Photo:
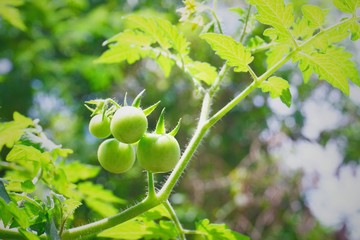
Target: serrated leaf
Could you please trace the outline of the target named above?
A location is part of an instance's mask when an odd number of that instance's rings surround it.
[[[112,193],[112,191],[105,189],[102,185],[91,183],[93,182],[84,182],[78,184],[78,188],[81,192],[83,194],[87,196],[87,197],[94,198],[101,200],[105,202],[116,203],[122,204],[126,203],[126,201],[116,196]]]
[[[100,167],[82,163],[78,161],[75,161],[68,164],[62,166],[67,178],[70,182],[75,183],[81,180],[85,180],[97,176],[100,170]]]
[[[360,0],[333,0],[334,5],[341,11],[345,13],[355,13],[356,9],[360,7]]]
[[[288,81],[287,81],[280,77],[276,77],[274,76],[272,77],[271,77],[267,80],[261,83],[259,87],[261,88],[263,92],[269,92],[271,97],[271,98],[275,98],[280,97],[283,91],[287,89],[289,89],[290,85],[289,85]]]
[[[308,38],[312,37],[316,29],[316,27],[311,27],[309,24],[307,19],[303,16],[303,17],[299,19],[293,24],[291,32],[295,39],[298,39],[303,41],[308,39]]]
[[[248,72],[248,65],[253,61],[253,57],[251,55],[250,51],[244,47],[241,43],[237,42],[231,37],[220,34],[212,33],[201,34],[201,38],[207,41],[218,56],[224,60],[226,60],[229,66],[235,67],[234,71],[239,72]]]
[[[23,160],[28,161],[32,161],[46,163],[50,162],[50,157],[48,152],[44,152],[44,153],[41,152],[37,149],[31,146],[21,145],[15,145],[8,154],[6,158],[7,161],[21,161]]]
[[[114,204],[125,204],[126,201],[114,195],[111,190],[104,189],[102,185],[96,184],[89,182],[78,183],[78,189],[82,196],[85,201],[86,205],[103,216],[108,216],[116,214],[118,211],[118,209],[114,207]]]
[[[33,125],[33,121],[31,119],[24,116],[17,112],[14,112],[13,117],[14,120],[9,122],[1,123],[0,124],[0,151],[5,145],[9,148],[11,148],[20,138],[24,133],[24,129],[28,127]]]
[[[317,35],[315,39],[311,42],[313,43],[306,46],[306,48],[302,48],[302,50],[306,52],[318,51],[318,50],[322,51],[326,51],[327,48],[331,45],[335,43],[337,43],[343,40],[349,36],[350,32],[350,28],[353,23],[357,21],[353,19],[349,20],[351,21],[344,21],[341,23],[330,29],[329,29],[321,34]]]
[[[148,50],[142,49],[141,46],[136,45],[128,46],[130,45],[120,44],[118,45],[111,45],[109,50],[106,51],[94,62],[99,63],[117,63],[121,62],[126,61],[130,64],[134,63],[135,62],[144,57],[148,56],[149,54]]]
[[[261,83],[259,87],[261,88],[263,92],[269,92],[271,98],[276,98],[280,97],[281,101],[289,107],[290,107],[291,103],[291,94],[289,90],[290,86],[288,82],[282,78],[273,76],[274,77],[271,77],[267,80]]]
[[[189,43],[186,40],[183,34],[180,33],[178,29],[167,20],[153,17],[146,17],[135,15],[131,15],[126,17],[126,25],[128,28],[141,30],[142,31],[149,36],[156,42],[159,43],[162,48],[167,49],[171,48],[181,55],[186,55],[189,51],[188,47]]]
[[[301,9],[304,17],[308,20],[310,26],[316,28],[322,26],[325,20],[326,12],[317,6],[311,5],[303,5]]]
[[[352,54],[348,53],[341,48],[335,47],[329,47],[326,52],[322,53],[318,52],[308,53],[301,52],[297,54],[293,59],[300,62],[299,66],[302,71],[311,71],[319,75],[319,80],[325,80],[333,86],[339,89],[348,96],[349,90],[348,78],[356,84],[360,86],[360,78],[359,73],[356,67],[354,62],[350,60]]]
[[[250,4],[255,5],[258,11],[257,18],[261,23],[271,26],[278,30],[284,34],[288,34],[287,29],[293,24],[294,20],[293,8],[291,4],[285,5],[283,0],[271,0],[273,1],[265,0],[250,0]]]
[[[82,205],[83,204],[79,201],[72,199],[67,199],[62,203],[63,209],[63,218],[66,219],[73,215],[75,211],[78,207]]]
[[[211,240],[217,240],[221,239],[232,240],[250,240],[250,238],[239,233],[231,230],[224,224],[211,224],[208,218],[196,223],[196,231],[207,237],[204,239]]]
[[[195,61],[193,62],[187,63],[185,67],[189,72],[195,80],[200,82],[202,81],[209,85],[211,85],[215,80],[217,76],[217,73],[216,68],[207,63],[203,62]]]
[[[268,69],[269,68],[270,68],[278,62],[287,54],[290,52],[290,46],[287,44],[276,44],[270,48],[269,51],[266,52],[267,57],[266,61]]]

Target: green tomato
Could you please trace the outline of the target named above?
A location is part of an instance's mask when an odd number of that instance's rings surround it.
[[[180,148],[178,143],[176,139],[172,136],[168,134],[162,134],[148,133],[150,134],[145,134],[138,144],[137,149],[137,157],[141,166],[146,170],[155,173],[164,173],[173,170],[175,166],[179,160],[180,156]]]
[[[98,138],[105,138],[109,136],[110,134],[110,123],[109,119],[105,116],[103,120],[102,115],[103,114],[98,114],[91,118],[89,125],[89,132],[94,136]]]
[[[121,142],[129,144],[134,143],[140,140],[144,134],[148,126],[148,122],[146,116],[142,110],[138,108],[131,106],[125,106],[118,109],[115,113],[111,121],[110,128],[112,134],[115,138]]]
[[[133,165],[135,161],[135,153],[133,148],[131,145],[122,143],[113,138],[105,140],[101,143],[98,149],[97,154],[100,165],[106,170],[112,173],[122,173],[128,171]]]

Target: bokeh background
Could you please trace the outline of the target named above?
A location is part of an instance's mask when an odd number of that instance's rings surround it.
[[[350,96],[346,96],[314,76],[307,86],[303,84],[300,72],[295,65],[288,63],[276,74],[290,81],[293,100],[291,109],[257,90],[219,122],[205,138],[171,198],[180,219],[185,227],[192,228],[196,220],[207,218],[214,222],[224,222],[233,229],[250,236],[255,240],[288,239],[317,239],[360,240],[360,88],[352,86]],[[146,88],[143,106],[148,106],[161,99],[161,107],[166,107],[166,121],[169,128],[175,126],[179,118],[183,119],[181,129],[177,136],[183,150],[191,136],[200,106],[200,101],[190,79],[175,67],[167,79],[153,60],[143,60],[131,65],[126,63],[107,65],[93,64],[94,60],[107,48],[101,45],[105,40],[123,30],[122,17],[128,14],[145,14],[163,17],[178,25],[191,43],[193,59],[209,62],[218,68],[223,63],[198,36],[211,15],[201,14],[194,23],[177,23],[180,16],[176,10],[183,6],[181,1],[164,0],[160,1],[140,0],[115,1],[55,0],[35,0],[23,2],[16,7],[24,24],[15,26],[0,18],[0,121],[11,121],[14,110],[38,120],[52,140],[75,151],[69,159],[97,165],[96,152],[99,141],[90,135],[87,128],[90,113],[84,106],[84,101],[96,98],[113,98],[121,102],[127,91],[129,100]],[[145,175],[137,164],[129,173],[118,175],[110,174],[103,170],[94,180],[130,203],[141,199],[145,191]],[[243,25],[237,12],[228,10],[234,7],[243,8],[247,5],[242,1],[225,0],[205,3],[214,8],[226,34],[239,37]],[[248,76],[235,73],[228,73],[212,109],[219,109],[250,82]],[[77,210],[74,225],[80,225],[102,217],[84,205]],[[342,17],[329,0],[311,2],[329,9],[328,24],[338,21]],[[257,53],[252,65],[258,74],[266,70],[264,53]],[[354,55],[354,60],[360,66],[360,44],[349,41],[343,42]],[[264,26],[250,22],[249,30],[257,34],[264,30]],[[154,128],[160,108],[149,116],[150,128]],[[310,2],[306,0],[293,0],[297,14],[301,13],[300,6]],[[166,174],[157,176],[158,185],[166,178]],[[0,169],[0,177],[5,172]]]

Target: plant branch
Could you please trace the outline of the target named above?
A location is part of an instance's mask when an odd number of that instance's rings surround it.
[[[154,174],[148,171],[147,170],[148,182],[148,193],[147,197],[150,199],[152,199],[156,198],[156,194],[154,184]]]
[[[244,27],[240,38],[240,42],[242,43],[246,34],[246,31],[250,15],[251,11],[251,9],[252,5],[249,5],[247,13],[245,20]]]
[[[67,240],[82,239],[89,236],[96,234],[102,231],[115,226],[126,221],[135,217],[143,213],[160,204],[159,200],[148,200],[146,199],[141,202],[127,209],[120,213],[110,217],[102,219],[98,221],[64,231],[63,235],[61,237],[62,240]]]
[[[299,51],[308,46],[320,36],[326,32],[354,20],[353,18],[341,22],[320,32],[301,44],[286,56],[260,76],[253,75],[254,81],[232,100],[209,118],[208,117],[213,96],[217,91],[219,85],[229,67],[223,66],[216,81],[215,87],[210,88],[208,92],[204,96],[198,125],[188,145],[184,151],[178,163],[158,193],[156,193],[154,198],[147,198],[141,202],[129,208],[118,214],[89,224],[64,231],[62,239],[66,240],[82,238],[99,233],[99,232],[117,225],[137,216],[158,205],[167,201],[172,191],[200,143],[209,129],[254,90],[258,87],[260,83],[264,81],[269,77],[294,56]],[[18,232],[17,233],[13,231],[0,229],[0,237],[5,235],[9,236],[14,235],[19,237],[16,239],[21,239]],[[150,182],[153,180],[149,178]],[[191,233],[197,233],[192,231],[191,231]]]
[[[180,240],[184,240],[186,239],[184,233],[184,229],[183,229],[181,224],[177,216],[175,211],[169,201],[168,200],[163,203],[163,204],[167,210],[171,217],[179,234]]]

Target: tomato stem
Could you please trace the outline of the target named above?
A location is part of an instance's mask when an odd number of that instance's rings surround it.
[[[163,204],[167,210],[170,215],[179,234],[179,236],[180,240],[183,240],[187,239],[185,237],[184,231],[185,232],[176,214],[176,213],[171,204],[169,201],[170,200],[168,200],[163,203]]]
[[[155,199],[156,197],[156,193],[154,185],[154,174],[152,172],[148,171],[147,170],[148,184],[148,193],[147,198],[150,199]]]

